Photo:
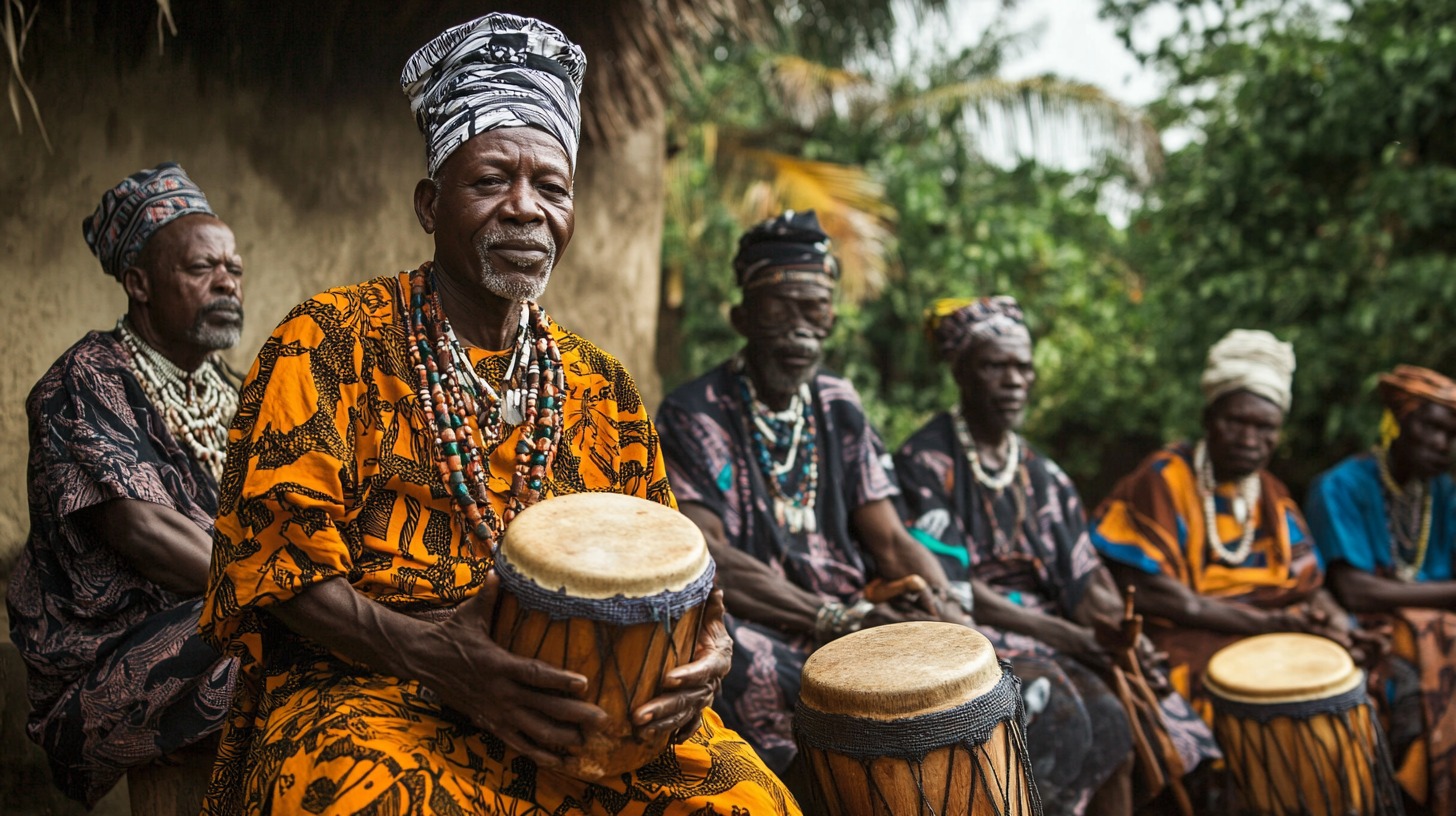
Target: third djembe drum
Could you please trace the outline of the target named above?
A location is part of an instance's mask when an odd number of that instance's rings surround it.
[[[1245,638],[1217,652],[1208,663],[1204,683],[1215,708],[1214,730],[1245,809],[1261,816],[1389,816],[1403,811],[1388,752],[1364,687],[1364,676],[1343,647],[1333,641],[1307,634],[1281,633]]]
[[[820,648],[805,662],[794,730],[812,775],[817,803],[828,816],[1036,816],[1042,813],[1025,744],[1020,684],[1005,664],[999,664],[989,640],[972,629],[950,623],[918,622],[877,627],[842,637]]]
[[[697,525],[675,510],[653,502],[617,494],[589,493],[555,497],[524,510],[509,526],[496,553],[501,589],[491,633],[495,642],[518,655],[534,658],[585,676],[589,684],[583,699],[605,709],[611,724],[565,762],[564,774],[595,781],[638,769],[665,750],[670,734],[649,740],[631,725],[631,712],[660,693],[663,674],[692,658],[704,602],[712,589],[715,569]]]

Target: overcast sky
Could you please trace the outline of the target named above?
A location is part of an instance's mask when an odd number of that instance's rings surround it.
[[[949,34],[937,20],[925,25],[902,25],[903,47],[924,47],[938,40],[951,52],[975,43],[998,15],[1006,16],[1009,31],[1028,34],[1021,51],[1006,64],[1001,76],[1015,80],[1050,73],[1061,77],[1093,84],[1124,104],[1138,107],[1160,96],[1162,84],[1156,73],[1142,67],[1118,39],[1110,22],[1098,18],[1099,0],[1019,0],[1011,12],[1002,11],[1000,0],[948,0]],[[998,163],[1013,164],[1018,154],[1032,153],[1033,135],[1024,121],[1014,130],[995,128],[999,133],[985,135],[979,145],[984,155]],[[1090,146],[1064,140],[1055,141],[1055,133],[1036,133],[1034,152],[1041,161],[1074,169],[1086,166],[1091,160]],[[1153,14],[1154,24],[1164,21],[1170,28],[1176,20],[1169,13],[1164,20]],[[1187,140],[1180,133],[1164,140],[1172,146]]]

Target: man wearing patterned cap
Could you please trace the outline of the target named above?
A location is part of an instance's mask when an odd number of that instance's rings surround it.
[[[1026,685],[1030,717],[1026,741],[1047,814],[1130,814],[1132,807],[1131,774],[1132,742],[1127,713],[1102,677],[1113,662],[1106,644],[1116,641],[1123,610],[1118,591],[1089,541],[1085,514],[1075,487],[1057,464],[1030,447],[1017,432],[1024,420],[1035,375],[1032,339],[1019,306],[1011,296],[938,300],[927,312],[927,334],[939,357],[950,370],[961,396],[955,407],[930,419],[897,453],[895,462],[914,536],[934,554],[976,616],[977,625]],[[1162,719],[1180,753],[1177,771],[1190,771],[1206,756],[1213,756],[1212,736],[1181,696],[1164,697]]]
[[[111,332],[90,332],[61,356],[29,394],[30,450],[28,476],[31,530],[7,593],[12,639],[27,664],[31,713],[27,733],[46,750],[55,783],[69,796],[91,806],[129,770],[204,739],[222,726],[237,667],[199,637],[196,629],[207,573],[227,429],[237,405],[236,382],[216,353],[238,342],[242,318],[241,264],[231,230],[215,216],[202,192],[175,163],[135,173],[104,194],[98,210],[83,223],[84,236],[106,273],[120,281],[128,297],[127,312]]]
[[[1401,784],[1414,800],[1438,814],[1456,810],[1456,707],[1452,707],[1451,673],[1456,665],[1456,531],[1456,487],[1449,472],[1456,454],[1456,382],[1430,369],[1403,365],[1379,378],[1378,393],[1385,407],[1379,443],[1372,451],[1351,456],[1315,479],[1306,505],[1311,531],[1326,565],[1331,588],[1338,599],[1368,625],[1393,633],[1392,673],[1397,681],[1372,689],[1391,721],[1387,729]]]
[[[820,368],[824,343],[835,322],[833,299],[839,271],[814,212],[788,212],[759,224],[741,238],[734,266],[743,301],[730,311],[731,323],[746,343],[736,356],[667,396],[657,415],[669,477],[684,511],[705,532],[725,593],[734,643],[733,666],[717,703],[724,720],[745,736],[774,770],[784,774],[796,754],[791,721],[804,660],[816,646],[863,627],[917,618],[967,620],[957,607],[946,603],[948,584],[937,563],[908,536],[890,500],[896,493],[884,449],[849,382]],[[915,573],[930,584],[919,609],[873,600],[866,584],[876,578],[894,581]]]
[[[587,678],[508,653],[487,636],[496,593],[492,548],[519,510],[538,501],[585,490],[618,492],[672,505],[657,437],[632,379],[615,358],[551,320],[536,304],[574,229],[573,184],[584,55],[558,31],[534,19],[493,13],[442,33],[409,59],[401,79],[426,139],[428,176],[415,186],[415,214],[434,242],[434,259],[413,270],[326,292],[298,305],[266,341],[244,385],[240,415],[231,432],[209,588],[200,624],[206,638],[242,658],[242,679],[214,769],[205,813],[289,813],[798,813],[793,800],[744,743],[705,708],[729,663],[720,594],[710,599],[692,661],[667,674],[661,694],[633,713],[638,728],[674,738],[671,748],[635,773],[587,784],[550,771],[601,727],[605,712],[581,699]]]
[[[1323,577],[1304,518],[1283,483],[1267,470],[1289,407],[1295,362],[1292,346],[1267,332],[1234,329],[1210,349],[1201,381],[1205,402],[1202,438],[1192,445],[1177,442],[1153,454],[1119,482],[1093,516],[1091,539],[1120,584],[1136,586],[1137,609],[1148,617],[1147,631],[1159,649],[1169,654],[1173,686],[1197,704],[1206,719],[1212,716],[1202,689],[1202,674],[1212,653],[1245,636],[1275,632],[1305,632],[1330,637],[1349,647],[1353,642],[1348,617],[1321,586]]]

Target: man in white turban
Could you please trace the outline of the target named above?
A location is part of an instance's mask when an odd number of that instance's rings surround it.
[[[656,697],[632,712],[639,736],[670,741],[667,749],[641,769],[593,782],[569,778],[559,769],[604,726],[605,711],[584,699],[589,678],[507,652],[488,635],[498,583],[492,549],[524,507],[572,492],[615,492],[674,506],[657,435],[630,375],[613,356],[553,322],[536,302],[574,231],[573,189],[584,56],[560,31],[530,18],[492,14],[442,33],[410,59],[401,78],[427,142],[427,176],[414,189],[417,218],[434,243],[434,258],[411,271],[325,292],[296,307],[265,343],[245,383],[222,484],[214,556],[200,627],[210,642],[241,658],[242,678],[214,769],[205,813],[415,814],[798,814],[793,799],[744,742],[707,708],[731,661],[720,592],[709,596],[692,660],[667,674]]]
[[[1206,718],[1211,715],[1201,681],[1208,659],[1219,649],[1245,636],[1275,632],[1310,632],[1352,645],[1349,617],[1322,587],[1323,577],[1303,515],[1282,482],[1267,470],[1289,407],[1295,359],[1292,346],[1267,332],[1234,329],[1210,349],[1201,382],[1205,400],[1202,438],[1191,444],[1178,442],[1151,455],[1131,474],[1121,480],[1093,517],[1092,541],[1120,584],[1135,586],[1138,611],[1147,616],[1146,632],[1169,656],[1174,687],[1194,701]]]

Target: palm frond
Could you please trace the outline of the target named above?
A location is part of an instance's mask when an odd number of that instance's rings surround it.
[[[762,68],[765,84],[776,90],[783,111],[806,129],[829,113],[843,113],[849,104],[867,99],[876,89],[872,80],[863,74],[841,68],[837,68],[793,54],[775,54],[765,60]]]
[[[1116,100],[1095,85],[1045,75],[1015,80],[989,76],[938,86],[886,105],[882,113],[887,118],[910,114],[936,113],[944,117],[965,116],[972,130],[982,136],[1030,145],[1032,159],[1039,148],[1038,132],[1049,134],[1053,141],[1068,136],[1077,146],[1090,152],[1109,151],[1127,161],[1144,181],[1160,173],[1164,156],[1158,131],[1141,111]],[[1031,140],[1015,140],[1018,123],[1033,135]]]
[[[889,258],[895,212],[886,202],[883,185],[860,167],[805,159],[764,149],[744,148],[734,151],[735,161],[741,163],[745,178],[758,179],[745,184],[741,199],[744,224],[772,216],[785,209],[815,210],[826,232],[832,237],[842,273],[841,290],[846,299],[856,302],[880,292],[890,275]]]

